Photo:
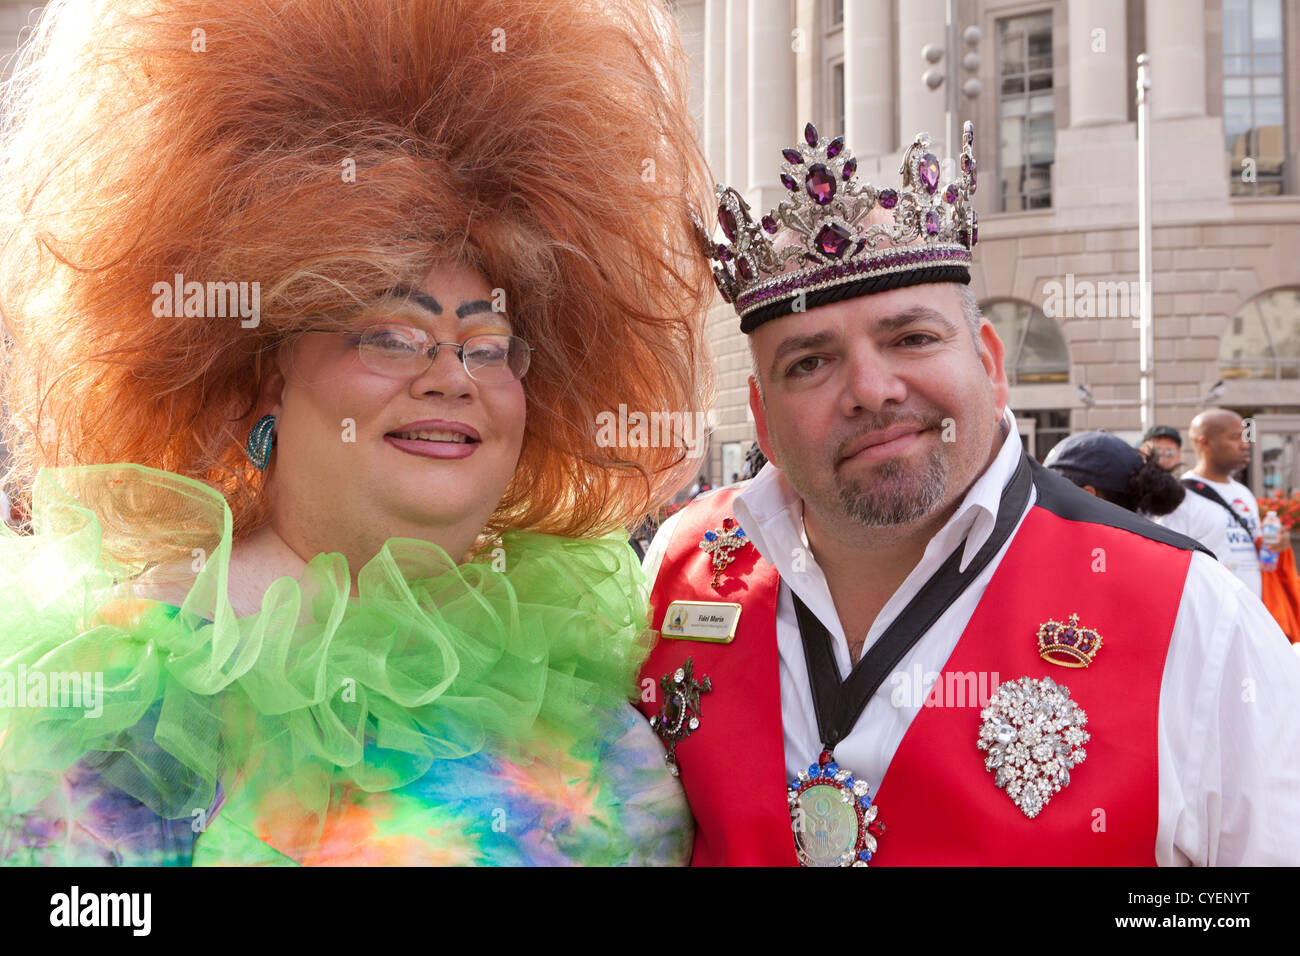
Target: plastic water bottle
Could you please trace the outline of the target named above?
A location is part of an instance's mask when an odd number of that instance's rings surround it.
[[[1276,511],[1269,511],[1261,526],[1262,544],[1259,553],[1259,559],[1261,571],[1275,571],[1278,566],[1278,556],[1277,547],[1280,540],[1282,527]]]

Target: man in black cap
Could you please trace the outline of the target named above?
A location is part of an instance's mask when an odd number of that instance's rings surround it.
[[[1008,401],[1002,344],[967,287],[976,235],[974,134],[967,123],[955,181],[943,188],[938,159],[919,135],[904,156],[902,183],[865,184],[842,138],[823,140],[810,124],[801,143],[781,151],[786,201],[759,219],[736,190],[721,186],[718,218],[726,243],[702,236],[724,299],[734,304],[751,347],[750,405],[767,466],[747,485],[700,497],[662,527],[646,556],[655,627],[663,634],[643,671],[642,703],[683,782],[696,819],[694,864],[925,865],[1300,863],[1300,722],[1293,719],[1300,667],[1266,610],[1225,569],[1191,542],[1085,493],[1025,456]]]
[[[1102,431],[1091,431],[1070,436],[1053,447],[1043,465],[1063,475],[1093,495],[1149,518],[1166,515],[1178,508],[1186,496],[1184,488],[1169,472],[1116,436]]]
[[[1155,458],[1162,468],[1172,473],[1176,472],[1182,465],[1182,443],[1179,431],[1171,426],[1163,425],[1154,425],[1144,434],[1141,449],[1143,455]]]

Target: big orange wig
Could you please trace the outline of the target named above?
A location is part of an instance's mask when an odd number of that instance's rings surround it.
[[[713,286],[690,227],[690,211],[708,203],[708,179],[686,103],[684,59],[671,17],[653,0],[53,0],[44,10],[0,102],[4,124],[0,155],[0,303],[6,335],[1,372],[11,493],[28,491],[41,466],[131,461],[203,480],[226,495],[238,539],[268,521],[266,478],[244,456],[255,400],[273,348],[326,315],[418,281],[437,260],[469,263],[504,292],[512,325],[537,351],[526,379],[527,426],[520,466],[490,525],[583,536],[629,523],[672,493],[699,466],[677,447],[604,448],[596,440],[598,415],[613,409],[696,414],[710,397],[702,324]],[[233,318],[156,316],[154,287],[178,274],[190,282],[259,282],[262,314],[255,328]]]

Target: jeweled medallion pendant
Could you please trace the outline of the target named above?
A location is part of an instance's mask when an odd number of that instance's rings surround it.
[[[788,800],[798,860],[802,866],[866,866],[877,849],[877,838],[885,832],[884,824],[876,820],[878,809],[872,802],[869,785],[864,781],[855,779],[851,772],[838,766],[829,750],[823,750],[817,763],[800,772],[788,787]]]

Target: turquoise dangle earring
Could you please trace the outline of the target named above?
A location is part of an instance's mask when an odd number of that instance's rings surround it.
[[[265,470],[269,462],[271,449],[275,441],[273,429],[275,424],[275,417],[268,414],[259,419],[252,428],[246,446],[246,451],[250,460],[258,470]]]

